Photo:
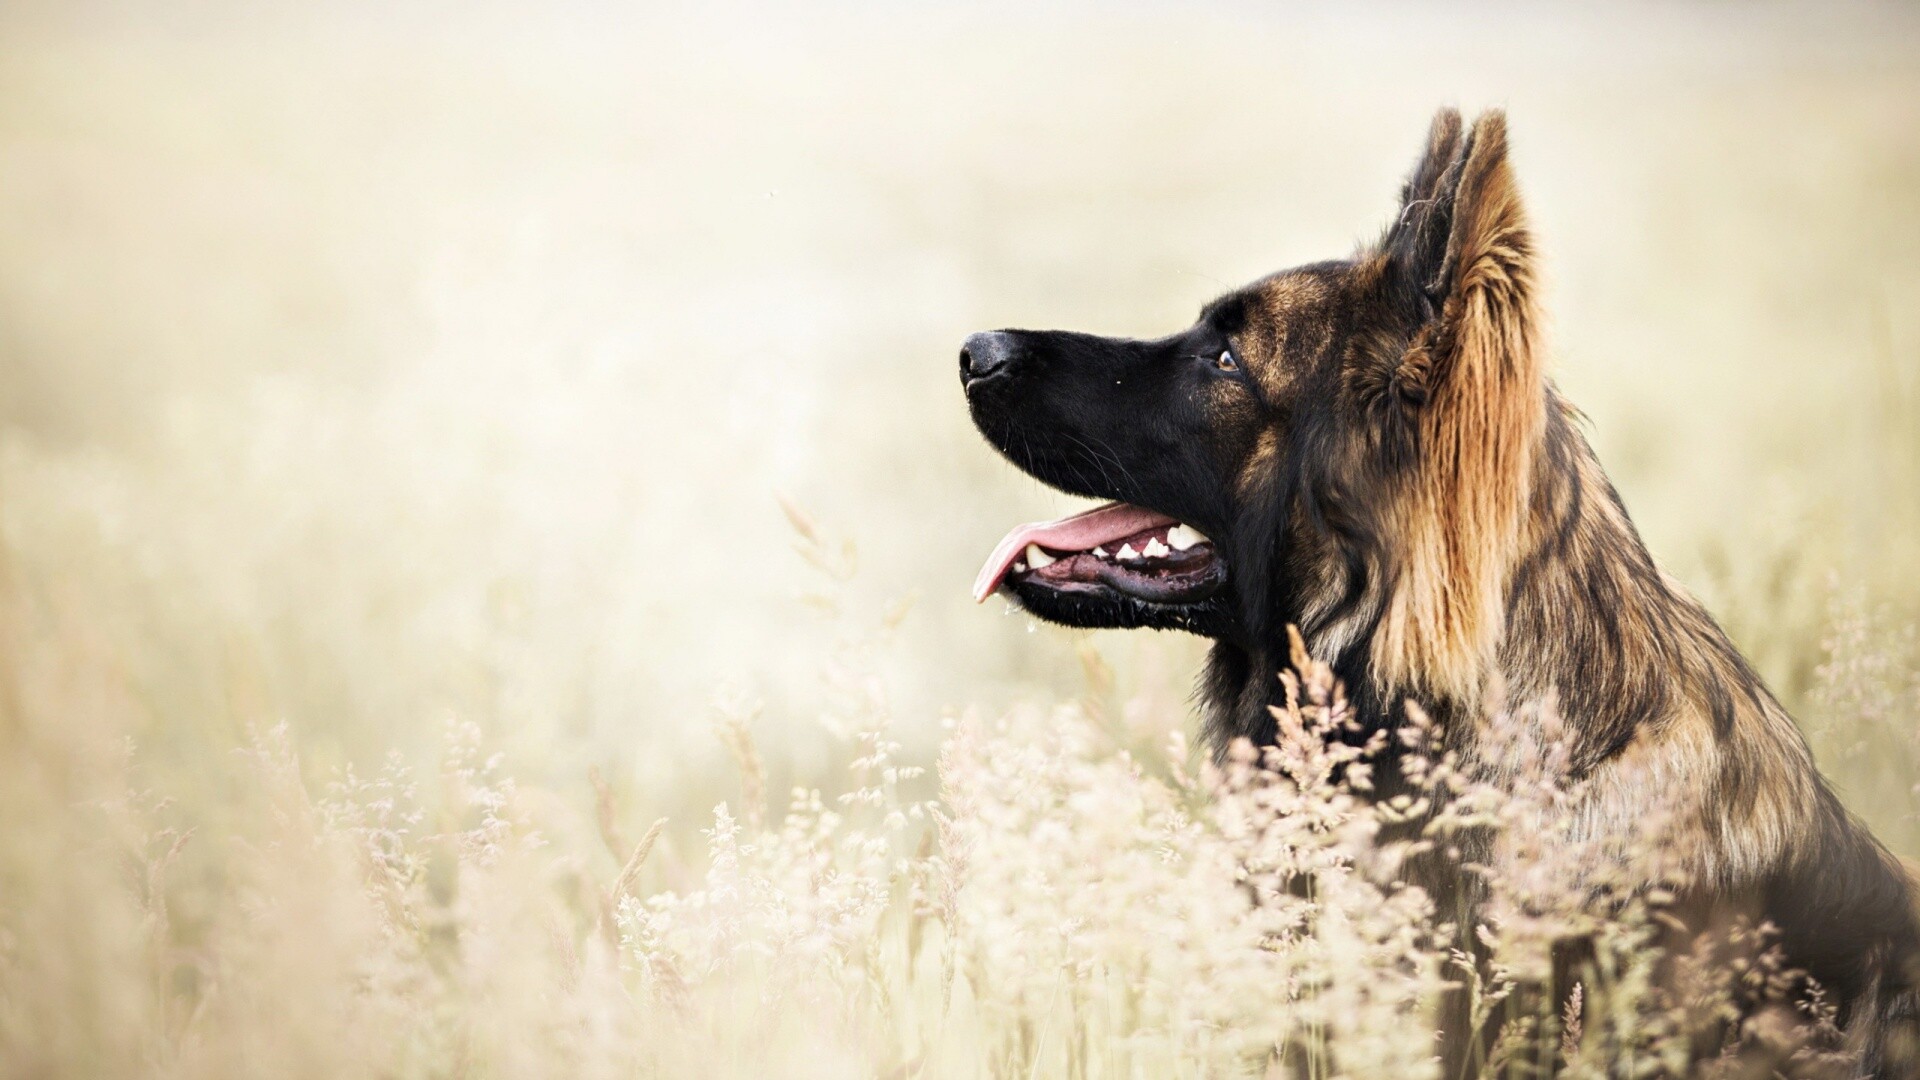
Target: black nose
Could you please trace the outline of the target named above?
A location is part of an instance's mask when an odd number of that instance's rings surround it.
[[[960,372],[963,385],[985,379],[1009,369],[1016,355],[1016,342],[1013,335],[1003,331],[975,333],[966,340],[959,355]]]

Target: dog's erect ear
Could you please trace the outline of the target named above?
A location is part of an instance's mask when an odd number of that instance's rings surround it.
[[[1386,674],[1471,699],[1499,638],[1506,584],[1515,561],[1530,491],[1532,461],[1544,429],[1546,399],[1533,247],[1509,157],[1504,113],[1484,112],[1466,133],[1450,109],[1435,120],[1425,156],[1407,185],[1406,201],[1380,252],[1396,294],[1417,306],[1419,323],[1390,378],[1421,451],[1405,486],[1400,515],[1400,581],[1376,639],[1375,665]]]
[[[1497,110],[1484,113],[1464,132],[1458,112],[1447,108],[1435,116],[1424,155],[1405,185],[1401,209],[1382,246],[1398,283],[1418,290],[1429,321],[1394,378],[1403,397],[1416,404],[1428,400],[1459,361],[1463,337],[1522,335],[1529,340],[1512,345],[1531,348],[1535,272],[1532,242],[1508,153],[1505,114]]]

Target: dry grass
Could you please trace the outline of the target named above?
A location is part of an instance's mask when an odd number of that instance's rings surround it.
[[[1680,959],[1678,979],[1655,980],[1662,897],[1658,806],[1635,847],[1605,851],[1573,834],[1559,718],[1527,706],[1488,719],[1484,755],[1511,770],[1496,786],[1450,755],[1417,711],[1396,734],[1415,794],[1372,800],[1367,770],[1390,736],[1351,746],[1336,738],[1351,716],[1331,672],[1297,651],[1276,747],[1236,746],[1221,769],[1189,752],[1178,715],[1135,716],[1125,737],[1085,702],[958,719],[943,742],[937,799],[911,794],[922,768],[902,761],[883,679],[841,667],[840,708],[821,719],[852,780],[838,796],[798,787],[768,814],[757,753],[738,715],[719,729],[741,763],[742,796],[707,815],[703,853],[657,871],[648,864],[663,823],[628,845],[623,814],[603,782],[593,808],[518,787],[473,724],[448,721],[436,771],[420,776],[396,755],[374,774],[311,779],[284,726],[252,733],[224,766],[226,821],[184,830],[174,801],[146,786],[137,753],[106,734],[133,704],[108,659],[38,623],[49,614],[14,587],[7,594],[6,712],[0,715],[0,868],[0,1067],[9,1076],[1154,1076],[1434,1076],[1434,1012],[1445,985],[1471,986],[1476,1017],[1508,1015],[1480,1075],[1498,1076],[1527,1053],[1559,1051],[1563,1076],[1679,1076],[1698,1030],[1755,1003],[1778,1002],[1727,1034],[1721,1076],[1820,1075],[1829,1020],[1767,947],[1764,927]],[[1412,860],[1437,858],[1487,880],[1484,923],[1457,927],[1406,874]],[[1571,1002],[1540,993],[1556,940],[1590,936],[1598,954]],[[1886,660],[1857,650],[1826,669],[1850,679]],[[1853,711],[1872,723],[1878,690]]]
[[[67,0],[0,11],[0,1076],[1218,1076],[1303,1068],[1307,1075],[1420,1076],[1429,1047],[1418,1034],[1443,980],[1478,979],[1484,1001],[1518,1000],[1556,928],[1578,923],[1606,945],[1576,1033],[1563,1002],[1529,1002],[1507,1045],[1561,1046],[1574,1074],[1657,1073],[1694,1017],[1786,986],[1764,954],[1699,956],[1677,1000],[1649,986],[1651,907],[1573,905],[1609,860],[1528,825],[1565,792],[1550,752],[1518,793],[1487,792],[1459,763],[1432,763],[1442,828],[1412,841],[1333,773],[1317,731],[1340,720],[1333,689],[1306,671],[1279,782],[1238,759],[1213,773],[1182,740],[1195,643],[1140,635],[1066,635],[966,603],[970,571],[1004,525],[1063,507],[986,454],[958,406],[950,357],[966,331],[1004,324],[1161,334],[1226,284],[1343,250],[1378,226],[1434,105],[1504,104],[1556,281],[1556,367],[1655,551],[1705,598],[1805,722],[1824,768],[1892,847],[1920,856],[1920,136],[1920,29],[1910,11],[1870,5],[1379,10],[1191,9],[640,13],[342,4],[303,13],[202,5],[203,19]],[[1465,821],[1512,838],[1486,930],[1500,969],[1461,969],[1445,914],[1396,874],[1414,842],[1448,846]],[[1767,1013],[1743,1051],[1801,1053]],[[1520,707],[1505,722],[1547,732],[1555,720]],[[1310,867],[1311,898],[1279,887]]]

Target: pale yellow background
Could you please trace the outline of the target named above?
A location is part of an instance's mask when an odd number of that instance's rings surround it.
[[[973,329],[1039,325],[1148,336],[1181,328],[1214,293],[1277,267],[1346,253],[1380,228],[1435,106],[1503,106],[1552,277],[1556,368],[1658,556],[1709,599],[1795,705],[1807,703],[1832,579],[1913,617],[1920,569],[1920,17],[1911,6],[1694,4],[1677,6],[839,5],[686,9],[584,4],[140,5],[9,3],[0,16],[0,517],[13,576],[128,678],[137,744],[190,793],[251,722],[285,718],[315,771],[433,745],[447,711],[480,722],[523,779],[577,795],[596,764],[648,812],[709,807],[733,789],[709,724],[715,695],[766,702],[754,726],[778,783],[815,777],[830,756],[814,720],[834,639],[918,593],[882,665],[911,757],[929,755],[942,710],[1078,691],[1078,637],[966,599],[975,565],[1009,524],[1073,506],[1000,463],[969,428],[954,372],[958,343]],[[819,578],[793,551],[776,491],[858,546],[858,570],[837,623],[801,600]],[[1123,680],[1181,690],[1199,649],[1182,639],[1094,635]],[[1912,808],[1873,806],[1884,829]]]

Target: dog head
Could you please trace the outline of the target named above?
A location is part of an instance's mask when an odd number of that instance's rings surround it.
[[[1156,340],[1111,339],[1073,332],[1004,330],[972,335],[960,354],[960,373],[973,420],[989,442],[1018,467],[1059,490],[1114,502],[1084,515],[1014,529],[982,569],[976,596],[1004,590],[1041,617],[1076,626],[1180,628],[1225,640],[1273,641],[1289,622],[1325,630],[1344,619],[1354,639],[1401,625],[1404,634],[1455,635],[1461,648],[1485,648],[1484,603],[1504,574],[1490,550],[1514,539],[1542,394],[1533,339],[1531,247],[1507,160],[1504,116],[1490,112],[1467,130],[1449,109],[1436,116],[1425,151],[1404,188],[1399,212],[1380,240],[1348,258],[1283,271],[1209,302],[1189,328]]]

